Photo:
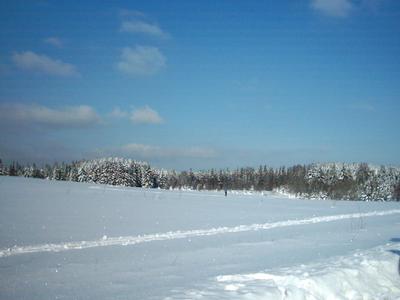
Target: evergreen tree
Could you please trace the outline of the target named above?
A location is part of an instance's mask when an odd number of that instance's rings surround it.
[[[11,165],[9,166],[8,173],[9,176],[15,176],[19,175],[17,173],[17,168],[14,161],[13,161]]]
[[[3,164],[2,160],[0,158],[0,176],[3,175],[8,175],[5,173],[7,173]]]
[[[152,188],[155,187],[155,183],[153,173],[149,165],[146,164],[142,166],[142,170],[141,175],[142,173],[142,178],[141,183],[142,181],[142,187],[148,188]]]
[[[394,188],[393,195],[393,199],[397,201],[400,201],[400,179],[395,186]]]

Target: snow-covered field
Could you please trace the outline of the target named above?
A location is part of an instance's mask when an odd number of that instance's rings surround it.
[[[288,199],[274,194],[253,194],[229,193],[226,198],[221,192],[167,191],[7,177],[0,177],[0,299],[287,299],[400,299],[399,257],[400,253],[400,203],[329,201]]]

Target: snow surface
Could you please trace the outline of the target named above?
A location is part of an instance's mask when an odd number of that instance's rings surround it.
[[[390,253],[398,253],[390,244],[365,251],[359,251],[343,257],[335,257],[320,263],[280,269],[270,273],[262,272],[256,273],[218,276],[202,290],[196,290],[182,291],[174,297],[170,297],[166,299],[344,299],[392,299],[400,297],[399,272],[394,266],[398,263],[396,257]]]
[[[169,191],[8,177],[0,177],[0,299],[316,299],[400,299],[399,251],[400,203],[289,199],[271,193],[257,194],[228,193],[228,198],[220,192]]]

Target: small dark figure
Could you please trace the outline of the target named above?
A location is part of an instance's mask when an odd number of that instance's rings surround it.
[[[225,197],[227,196],[227,189],[226,188],[224,189]]]

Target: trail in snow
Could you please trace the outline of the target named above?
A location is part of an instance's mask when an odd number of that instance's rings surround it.
[[[144,243],[158,241],[170,240],[219,235],[230,233],[237,233],[272,229],[277,228],[312,224],[336,221],[347,219],[378,216],[383,216],[396,214],[400,214],[400,209],[395,210],[381,211],[376,211],[365,213],[359,213],[335,215],[316,217],[298,220],[291,220],[260,224],[242,225],[231,227],[220,227],[216,228],[182,231],[173,231],[169,232],[134,236],[108,237],[104,236],[102,239],[89,241],[85,241],[69,242],[57,244],[43,244],[27,246],[15,246],[11,248],[0,249],[0,258],[22,254],[48,252],[56,252],[85,249],[97,247],[134,245]]]

